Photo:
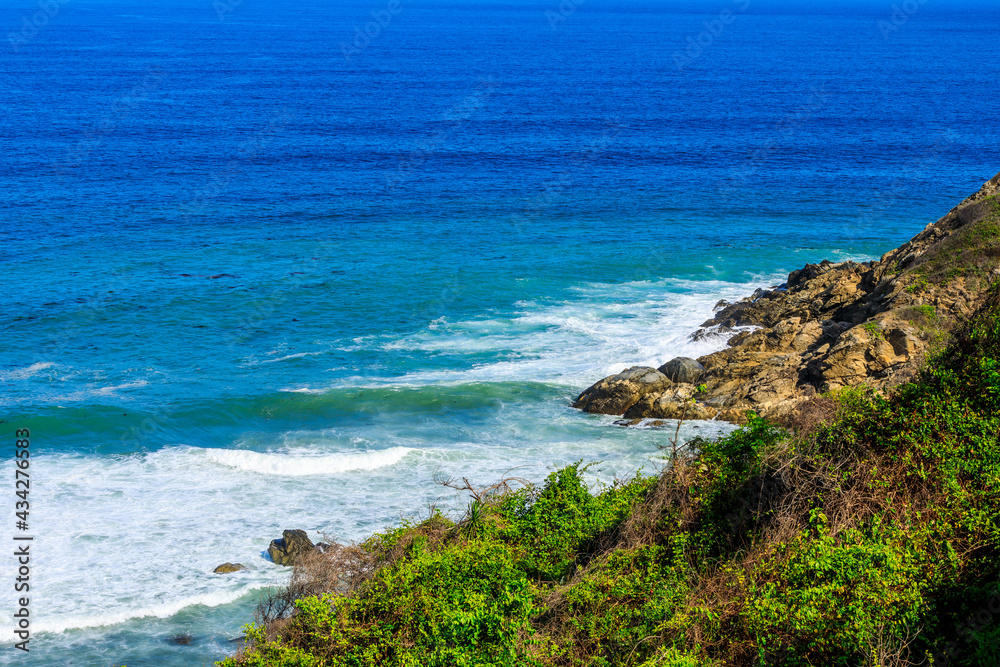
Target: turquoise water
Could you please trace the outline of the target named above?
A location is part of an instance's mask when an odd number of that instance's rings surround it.
[[[611,417],[580,414],[569,403],[589,383],[628,366],[710,353],[725,341],[692,342],[690,335],[717,303],[778,282],[808,261],[874,258],[915,234],[1000,170],[995,102],[1000,84],[997,10],[926,3],[887,36],[878,27],[893,11],[879,4],[784,10],[754,2],[680,70],[674,59],[727,6],[587,3],[551,25],[545,3],[408,3],[349,61],[340,49],[386,5],[347,2],[276,7],[245,0],[220,17],[209,2],[73,2],[5,57],[0,205],[0,381],[4,438],[25,427],[32,431],[33,634],[30,655],[0,648],[3,665],[205,665],[231,652],[260,595],[289,574],[265,558],[266,545],[288,527],[349,542],[436,506],[455,514],[468,500],[434,482],[454,474],[487,485],[509,470],[535,481],[570,461],[601,461],[590,473],[594,486],[661,465],[658,450],[673,430],[617,427]],[[0,2],[0,26],[13,31],[37,6]],[[683,436],[723,434],[726,423],[689,422]],[[218,577],[210,571],[225,560],[246,563],[249,571]],[[10,587],[0,581],[2,608],[13,609]],[[167,641],[190,633],[189,646]]]

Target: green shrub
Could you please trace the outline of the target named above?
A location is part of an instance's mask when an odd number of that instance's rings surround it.
[[[551,473],[539,493],[529,488],[507,496],[498,506],[498,513],[504,520],[503,528],[496,534],[519,553],[519,564],[529,576],[538,580],[552,582],[563,581],[569,576],[580,559],[586,557],[594,539],[627,517],[634,503],[645,493],[651,481],[637,478],[630,483],[616,485],[596,497],[589,492],[581,476],[585,469],[576,464]]]

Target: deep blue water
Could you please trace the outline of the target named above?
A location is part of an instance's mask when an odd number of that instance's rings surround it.
[[[32,429],[32,528],[36,538],[32,652],[26,657],[10,648],[10,625],[3,625],[2,664],[205,665],[230,651],[261,590],[288,575],[261,555],[269,540],[291,526],[351,541],[436,503],[454,512],[465,502],[432,482],[436,471],[490,482],[514,465],[538,481],[553,467],[577,460],[601,460],[593,483],[655,467],[662,431],[630,428],[567,408],[575,393],[609,372],[715,349],[687,338],[720,298],[736,298],[819,259],[872,258],[906,240],[1000,171],[1000,9],[930,0],[894,4],[781,6],[761,0],[672,4],[526,2],[373,1],[272,3],[52,1],[47,16],[39,3],[0,1],[0,378],[4,438],[19,428]],[[252,571],[219,578],[209,570],[226,560],[251,564]],[[723,432],[723,423],[686,425],[687,434]],[[14,605],[9,585],[0,582],[4,617]],[[186,632],[194,643],[176,647],[164,639]]]

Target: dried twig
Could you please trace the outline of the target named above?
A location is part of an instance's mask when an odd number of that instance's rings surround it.
[[[481,503],[492,496],[513,492],[512,484],[516,483],[526,487],[533,486],[530,481],[522,477],[513,477],[508,475],[513,471],[528,466],[519,466],[507,470],[501,477],[500,481],[486,487],[476,487],[465,477],[458,478],[452,477],[443,478],[435,471],[434,481],[443,486],[459,491],[468,491],[474,501]]]

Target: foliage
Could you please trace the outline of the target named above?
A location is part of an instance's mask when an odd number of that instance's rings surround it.
[[[885,338],[880,325],[876,322],[871,321],[864,324],[863,328],[870,337],[875,340],[882,340]]]
[[[822,398],[834,405],[833,416],[798,432],[784,431],[751,414],[745,427],[720,440],[698,440],[657,477],[636,477],[595,493],[586,488],[579,463],[551,474],[542,485],[477,495],[464,518],[454,524],[439,516],[421,524],[399,526],[359,546],[377,565],[355,589],[300,598],[293,618],[248,627],[248,647],[224,666],[417,665],[552,665],[666,667],[947,664],[957,666],[997,664],[1000,631],[1000,287],[995,287],[977,317],[911,383],[886,396],[858,387]],[[933,322],[933,310],[912,313]]]

